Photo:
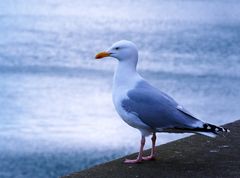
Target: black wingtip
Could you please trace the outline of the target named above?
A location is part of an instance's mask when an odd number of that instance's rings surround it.
[[[229,133],[230,131],[230,130],[225,128],[216,126],[211,124],[206,123],[204,124],[203,125],[203,129],[206,131],[216,133],[216,134],[221,132],[225,132]]]
[[[226,132],[229,133],[230,131],[230,130],[225,128],[216,126],[211,124],[205,123],[204,123],[202,127],[188,128],[179,128],[175,127],[174,129],[187,131],[190,132],[199,132],[212,133],[217,135],[218,134]]]

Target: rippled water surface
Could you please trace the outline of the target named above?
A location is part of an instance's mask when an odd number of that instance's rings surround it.
[[[51,178],[77,171],[120,157],[138,150],[140,135],[138,131],[128,126],[119,118],[114,109],[111,99],[112,76],[117,62],[111,58],[98,61],[94,61],[94,55],[98,52],[108,48],[112,43],[122,39],[127,39],[136,43],[139,49],[139,72],[154,85],[172,96],[194,114],[203,120],[216,124],[222,124],[233,121],[239,118],[240,84],[240,34],[239,11],[240,5],[239,1],[154,1],[137,1],[125,0],[114,2],[108,0],[98,1],[79,1],[72,0],[38,1],[8,0],[1,2],[0,9],[0,177],[30,178],[34,177]],[[182,137],[182,135],[170,134],[158,134],[158,145]]]

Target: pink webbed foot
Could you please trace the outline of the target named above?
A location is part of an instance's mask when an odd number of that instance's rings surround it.
[[[132,164],[141,163],[142,161],[142,159],[138,158],[136,159],[132,159],[134,160],[129,159],[125,159],[124,163],[128,164]]]
[[[141,158],[146,161],[152,160],[150,161],[156,160],[155,156],[152,155],[143,157]]]

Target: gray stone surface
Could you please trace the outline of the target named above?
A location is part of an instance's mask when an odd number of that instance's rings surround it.
[[[182,177],[221,178],[229,177],[234,178],[240,177],[240,119],[224,126],[230,129],[230,133],[224,136],[219,136],[215,138],[210,138],[203,136],[196,135],[158,146],[157,151],[158,155],[156,161],[145,161],[140,164],[131,165],[122,163],[125,158],[136,158],[137,153],[103,164],[94,167],[80,172],[73,173],[61,178],[153,178]],[[149,155],[149,149],[144,153]]]

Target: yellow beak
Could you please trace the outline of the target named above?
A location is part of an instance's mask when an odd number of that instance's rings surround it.
[[[95,57],[95,59],[99,59],[110,56],[110,54],[109,53],[104,51],[105,52],[102,52],[98,53]]]

